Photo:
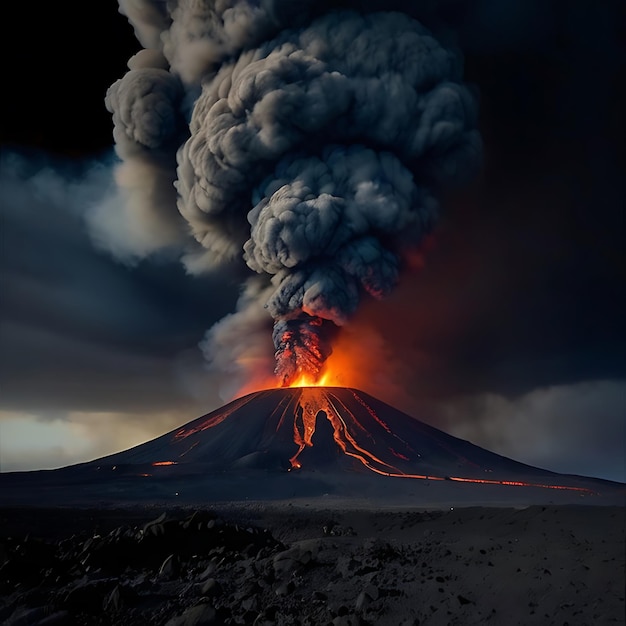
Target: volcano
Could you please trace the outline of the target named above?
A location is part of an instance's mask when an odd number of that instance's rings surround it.
[[[265,390],[247,394],[208,414],[141,445],[92,461],[55,470],[0,475],[0,486],[11,500],[25,498],[58,496],[94,499],[161,499],[185,494],[192,499],[230,500],[328,496],[411,497],[417,490],[437,484],[449,495],[451,488],[468,496],[472,487],[500,489],[498,497],[503,497],[502,487],[517,488],[518,495],[525,490],[566,493],[569,499],[610,493],[623,498],[624,484],[584,477],[558,474],[512,460],[455,437],[422,422],[361,391],[342,387],[298,387]]]
[[[131,449],[93,461],[90,465],[114,465],[118,468],[180,467],[205,471],[233,471],[244,468],[282,471],[342,471],[408,478],[435,479],[455,476],[479,479],[495,473],[501,478],[513,478],[520,473],[546,477],[552,473],[525,465],[490,452],[419,421],[361,391],[337,387],[300,387],[264,390],[245,395],[214,411],[160,437]]]

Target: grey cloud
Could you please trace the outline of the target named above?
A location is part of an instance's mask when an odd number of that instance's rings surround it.
[[[113,113],[115,148],[121,156],[131,155],[142,148],[153,150],[167,148],[167,143],[178,139],[181,124],[179,108],[182,97],[182,88],[176,76],[161,68],[143,67],[139,69],[132,69],[109,88],[105,101],[108,110]]]
[[[40,157],[3,153],[0,172],[0,212],[2,220],[2,244],[0,248],[0,276],[2,283],[2,306],[0,310],[0,407],[62,409],[105,407],[111,411],[123,406],[186,404],[201,396],[210,402],[214,387],[203,360],[190,358],[188,352],[201,354],[198,345],[206,327],[230,311],[236,299],[236,281],[228,271],[199,281],[185,275],[183,268],[164,261],[134,267],[122,266],[92,246],[84,217],[92,207],[115,196],[110,161],[75,164]],[[202,395],[199,378],[205,379],[206,394]]]
[[[147,406],[158,407],[182,405],[189,402],[184,389],[176,379],[175,360],[165,355],[142,354],[123,346],[107,345],[101,341],[74,335],[70,332],[55,331],[13,321],[4,321],[0,335],[2,354],[0,358],[0,376],[2,383],[2,407],[26,410],[60,410],[70,408],[74,410],[139,410]]]
[[[263,281],[247,280],[237,302],[236,311],[230,313],[214,324],[205,335],[200,345],[210,370],[220,383],[220,393],[223,401],[230,401],[248,387],[247,391],[254,391],[264,385],[272,374],[274,363],[271,334],[272,330],[272,319],[263,305],[268,288]]]
[[[540,388],[523,395],[508,399],[496,394],[482,394],[455,401],[444,406],[435,419],[451,433],[506,456],[536,466],[558,472],[598,476],[626,483],[626,470],[624,453],[626,401],[626,380],[601,380],[591,382]]]
[[[295,15],[285,2],[224,1],[216,3],[190,2],[154,6],[145,25],[152,32],[161,14],[159,41],[142,33],[142,20],[149,3],[121,4],[144,45],[160,50],[169,63],[171,74],[134,62],[134,69],[112,86],[106,102],[113,114],[117,150],[129,169],[121,186],[133,187],[133,162],[140,157],[148,169],[153,158],[160,158],[170,137],[182,137],[177,128],[176,102],[180,115],[189,115],[188,137],[179,143],[176,177],[158,176],[177,191],[177,211],[186,219],[191,236],[180,256],[190,273],[210,268],[225,260],[244,260],[252,270],[265,276],[264,303],[277,325],[289,332],[274,332],[278,379],[285,384],[300,373],[318,375],[327,353],[320,334],[348,321],[365,293],[377,298],[387,296],[399,278],[401,250],[416,246],[432,226],[437,212],[436,193],[441,186],[465,181],[480,161],[481,148],[474,97],[462,81],[462,63],[457,53],[447,49],[421,24],[402,12],[376,11],[366,2],[365,13],[303,3],[297,24],[287,23]],[[155,221],[175,213],[171,188],[155,200]],[[143,208],[132,212],[151,230],[149,203],[141,203]],[[157,237],[152,248],[138,237],[140,255],[158,250]],[[182,98],[165,84],[185,86]],[[280,341],[288,337],[292,347],[285,350]],[[306,355],[298,361],[298,350],[306,345]],[[126,231],[134,231],[131,212]]]

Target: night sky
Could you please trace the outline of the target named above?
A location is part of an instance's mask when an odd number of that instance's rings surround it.
[[[559,471],[626,481],[624,439],[626,408],[626,335],[624,189],[625,169],[623,3],[522,0],[467,2],[449,0],[435,3],[425,22],[464,53],[466,81],[477,93],[485,159],[477,179],[460,189],[450,189],[422,269],[407,276],[387,301],[365,304],[353,325],[358,332],[373,332],[385,345],[386,362],[367,364],[372,377],[369,391],[420,419],[513,459]],[[127,59],[140,49],[131,28],[113,0],[92,5],[74,2],[43,6],[11,5],[4,19],[8,30],[18,33],[19,46],[5,38],[1,136],[0,205],[0,281],[0,462],[3,470],[56,467],[117,451],[158,435],[223,404],[218,383],[206,370],[199,345],[208,328],[234,309],[240,278],[235,270],[199,277],[188,276],[180,263],[166,256],[124,264],[100,248],[85,228],[84,213],[110,191],[113,156],[112,117],[103,104],[107,88],[125,73]]]

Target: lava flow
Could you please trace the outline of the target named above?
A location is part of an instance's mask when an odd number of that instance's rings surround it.
[[[367,468],[380,473],[400,472],[394,466],[387,463],[358,443],[356,437],[358,430],[365,432],[363,427],[348,407],[322,387],[303,387],[300,391],[297,409],[294,416],[294,441],[299,447],[297,453],[289,459],[293,469],[301,468],[298,458],[306,446],[313,447],[312,439],[315,432],[317,420],[326,418],[333,427],[333,439],[344,454],[358,460]],[[388,433],[393,434],[368,406],[363,404],[373,417]],[[389,446],[388,449],[391,454],[402,459],[409,459]],[[406,446],[406,442],[398,440],[399,444]],[[355,399],[360,400],[356,394]]]
[[[582,488],[517,481],[507,481],[451,476],[445,477],[413,473],[400,469],[398,461],[406,462],[411,460],[410,454],[418,460],[420,456],[408,443],[395,435],[387,425],[376,413],[357,393],[353,392],[355,399],[383,432],[387,434],[389,441],[385,441],[383,445],[376,446],[376,441],[363,426],[349,407],[336,396],[323,388],[302,388],[294,421],[294,441],[298,446],[298,450],[294,456],[289,459],[293,470],[302,468],[298,458],[306,446],[313,447],[312,441],[318,419],[328,419],[333,429],[333,439],[344,454],[355,459],[368,469],[378,474],[391,477],[436,480],[444,480],[490,484],[504,484],[512,486],[527,486],[560,489],[572,489],[578,491],[589,491]],[[358,435],[365,435],[371,445],[369,449],[357,443]],[[387,461],[389,453],[396,458],[396,463]],[[382,450],[376,454],[371,450]],[[466,461],[462,456],[459,460]]]

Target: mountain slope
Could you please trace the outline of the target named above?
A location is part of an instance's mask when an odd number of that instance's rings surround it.
[[[54,470],[0,474],[0,500],[13,504],[116,505],[123,503],[176,503],[236,502],[320,497],[324,503],[367,502],[382,506],[437,506],[461,503],[515,505],[566,503],[612,504],[624,501],[626,485],[586,477],[557,474],[500,456],[428,425],[357,389],[333,387],[307,387],[264,390],[246,395],[157,438],[127,450],[91,461]]]
[[[128,450],[91,462],[97,464],[134,465],[138,464],[187,465],[200,464],[204,469],[223,470],[246,467],[291,470],[347,470],[417,478],[454,476],[489,479],[491,473],[507,479],[520,473],[546,477],[556,474],[523,464],[491,452],[428,425],[363,392],[349,388],[327,387],[306,387],[267,390],[249,394],[156,439]]]

